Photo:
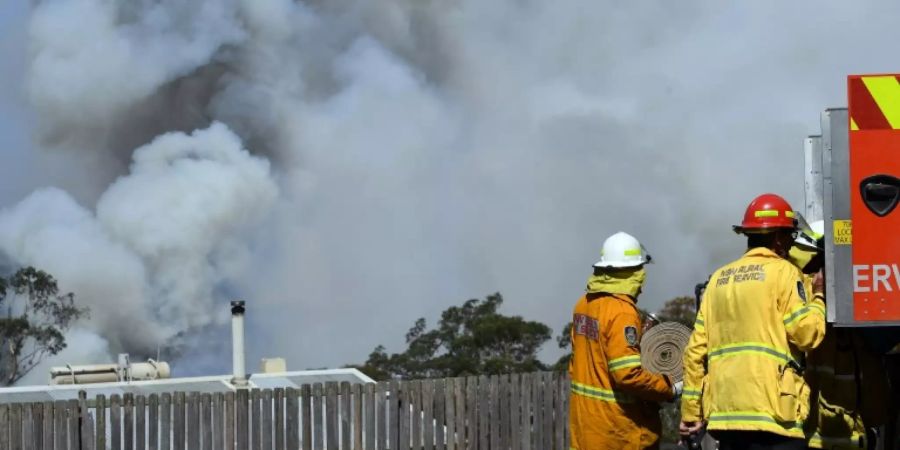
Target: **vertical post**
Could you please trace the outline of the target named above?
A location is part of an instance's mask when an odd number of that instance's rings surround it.
[[[275,448],[280,450],[285,448],[285,393],[284,388],[276,388],[274,392],[274,406],[275,410],[274,414],[275,426],[275,435],[274,444]]]
[[[251,448],[254,450],[259,450],[261,446],[261,435],[262,431],[260,425],[261,420],[260,415],[261,401],[259,389],[253,389],[250,394],[250,408],[251,424],[250,428],[251,432]]]
[[[824,197],[824,185],[822,165],[822,136],[810,136],[804,139],[804,166],[805,184],[804,188],[805,198],[805,208],[804,215],[806,220],[810,222],[823,219]]]
[[[232,384],[237,387],[245,387],[247,384],[245,362],[244,339],[244,327],[245,301],[231,301],[232,327],[233,373]]]
[[[271,389],[267,389],[262,392],[262,420],[260,428],[262,436],[261,445],[262,450],[273,450],[273,408],[272,410],[273,393]]]
[[[325,426],[323,422],[323,384],[317,383],[312,386],[312,391],[310,401],[312,405],[311,411],[312,413],[312,431],[311,436],[313,439],[309,441],[304,440],[304,449],[308,449],[306,442],[311,442],[312,448],[319,450],[325,448]]]
[[[140,395],[135,398],[135,450],[145,450],[147,442],[146,403],[146,397]]]
[[[224,450],[234,450],[236,442],[235,429],[236,418],[235,407],[235,392],[228,392],[225,394],[224,417],[225,432],[224,437]]]
[[[376,411],[375,415],[376,427],[376,444],[375,448],[382,450],[387,448],[388,430],[387,396],[388,384],[384,382],[380,382],[375,384],[375,399],[376,403],[375,407]]]
[[[224,424],[227,417],[224,412],[225,404],[225,397],[223,393],[220,392],[215,394],[214,398],[213,423],[213,449],[225,449],[225,441]]]
[[[148,446],[149,450],[159,450],[159,398],[158,394],[151,394],[148,399]]]
[[[174,394],[173,407],[173,434],[173,450],[185,450],[185,408],[186,396],[184,392],[178,392]]]
[[[376,445],[375,441],[376,433],[376,418],[375,395],[375,383],[368,383],[363,386],[363,396],[365,424],[363,429],[364,431],[364,436],[365,450],[376,450]]]
[[[191,392],[187,398],[186,431],[186,437],[187,443],[186,448],[189,450],[200,450],[200,437],[199,394],[196,392]]]
[[[163,393],[160,400],[160,450],[171,450],[172,423],[171,419],[172,405],[172,398],[170,393]]]
[[[121,412],[120,396],[117,394],[113,394],[110,398],[110,404],[109,408],[110,412],[110,421],[109,425],[110,431],[110,438],[113,449],[118,450],[122,448],[121,431]],[[59,415],[59,409],[55,412]]]
[[[54,440],[53,430],[54,426],[54,412],[53,403],[49,401],[45,401],[42,405],[43,413],[43,425],[42,434],[43,450],[53,450]],[[0,436],[0,448],[5,444]]]
[[[237,418],[236,433],[236,450],[245,450],[250,448],[249,423],[249,392],[245,389],[240,389],[236,391],[236,414]]]

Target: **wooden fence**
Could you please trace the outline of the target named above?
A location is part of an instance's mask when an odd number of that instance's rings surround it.
[[[250,390],[211,394],[175,392],[144,397],[128,395],[43,403],[0,404],[0,449],[21,450],[98,450],[102,449],[177,450],[313,450],[397,450],[470,450],[561,450],[568,449],[567,419],[569,382],[566,376],[542,371],[538,373],[366,384],[332,383],[305,385],[298,389]]]

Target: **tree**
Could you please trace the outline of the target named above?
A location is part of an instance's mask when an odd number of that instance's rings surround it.
[[[0,277],[0,307],[5,307],[5,317],[0,317],[0,384],[11,385],[23,377],[47,356],[57,354],[66,347],[65,333],[75,321],[87,315],[87,309],[75,307],[73,293],[59,295],[56,280],[46,272],[28,266],[7,277]]]
[[[662,322],[671,321],[678,322],[692,329],[696,318],[696,303],[694,297],[684,296],[678,296],[666,302],[663,307],[657,315]]]
[[[356,367],[375,379],[411,379],[511,373],[543,370],[547,368],[537,357],[538,350],[551,336],[551,329],[540,322],[528,321],[519,316],[507,316],[497,312],[504,299],[498,292],[483,300],[473,299],[467,301],[461,306],[450,307],[443,312],[436,328],[429,330],[424,318],[419,318],[406,334],[407,349],[401,353],[388,354],[383,346],[377,346],[369,356],[365,364]]]

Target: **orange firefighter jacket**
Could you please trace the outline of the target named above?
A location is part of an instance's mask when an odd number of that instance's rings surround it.
[[[791,263],[765,248],[753,248],[740,259],[717,270],[712,276],[703,297],[694,328],[684,355],[684,387],[681,406],[682,420],[691,422],[706,420],[710,430],[764,431],[791,437],[804,438],[802,424],[809,411],[809,388],[802,377],[803,353],[816,347],[825,336],[825,305],[818,294],[814,298],[803,281],[801,272]]]
[[[812,397],[812,410],[805,426],[809,447],[827,449],[866,449],[866,427],[873,427],[885,424],[887,420],[887,400],[889,396],[888,382],[879,357],[866,347],[861,338],[853,330],[829,327],[825,339],[821,345],[808,355],[805,377],[810,385]]]
[[[639,346],[641,326],[638,310],[632,297],[620,294],[590,293],[582,297],[575,306],[571,336],[573,353],[569,368],[571,379],[570,408],[570,426],[571,448],[582,450],[614,450],[656,448],[661,430],[658,402],[672,400],[673,394],[670,381],[665,376],[653,374],[642,369]]]

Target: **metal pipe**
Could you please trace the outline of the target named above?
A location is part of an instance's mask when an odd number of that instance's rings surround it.
[[[233,363],[233,373],[232,384],[237,387],[246,387],[247,381],[245,362],[244,337],[244,325],[245,301],[231,301],[232,325]]]

